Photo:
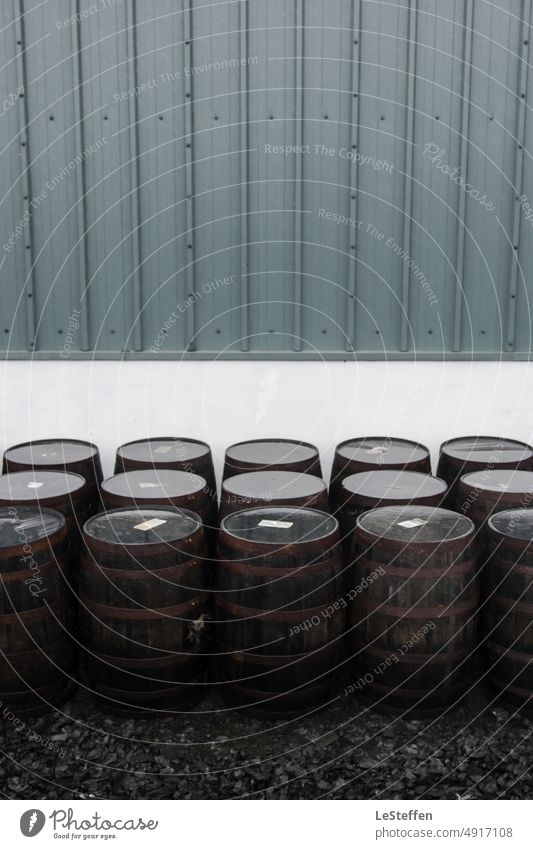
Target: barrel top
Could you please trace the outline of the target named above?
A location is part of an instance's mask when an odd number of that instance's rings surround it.
[[[222,520],[221,527],[229,535],[238,539],[254,543],[262,543],[279,546],[313,542],[328,538],[338,530],[338,521],[330,515],[317,510],[306,508],[296,508],[292,509],[271,507],[248,509],[234,513]]]
[[[176,462],[185,462],[207,457],[211,450],[208,444],[193,439],[166,437],[158,437],[126,443],[118,448],[117,455],[125,459],[152,464]]]
[[[237,475],[226,479],[223,485],[223,491],[232,496],[269,501],[276,499],[284,499],[289,501],[294,498],[303,498],[313,496],[325,491],[326,485],[323,480],[316,476],[308,474],[278,470],[279,471],[261,471]]]
[[[447,484],[440,479],[423,473],[397,470],[378,470],[358,473],[345,478],[342,483],[343,494],[349,496],[353,494],[378,499],[401,500],[442,495],[447,491]]]
[[[183,497],[199,492],[206,487],[205,479],[189,472],[163,469],[155,470],[147,469],[127,472],[110,477],[103,482],[101,487],[103,491],[111,494],[141,499]]]
[[[440,508],[415,505],[408,506],[394,506],[377,508],[362,514],[357,520],[357,527],[377,537],[398,541],[425,543],[452,541],[467,537],[474,533],[474,525],[470,519],[457,513]]]
[[[492,515],[489,519],[489,528],[504,536],[519,540],[529,541],[533,542],[533,509],[510,509]]]
[[[23,443],[12,447],[6,450],[5,455],[6,459],[15,462],[34,466],[59,465],[67,465],[73,463],[86,461],[94,459],[99,453],[96,445],[85,441],[65,439],[50,439]]]
[[[519,462],[533,457],[533,448],[525,443],[502,437],[480,436],[476,437],[461,437],[452,439],[444,443],[441,447],[441,453],[461,461],[468,460],[479,463]]]
[[[120,509],[99,514],[89,519],[84,525],[84,536],[104,543],[122,545],[144,545],[177,542],[194,534],[201,526],[201,519],[193,511],[152,507],[139,509]]]
[[[67,473],[60,471],[36,470],[30,471],[23,471],[0,475],[0,499],[8,501],[34,501],[72,495],[84,488],[86,481],[82,476],[74,473]]]
[[[33,543],[54,535],[65,525],[65,518],[57,511],[26,506],[20,506],[16,508],[0,508],[0,548],[10,548]]]
[[[263,465],[286,464],[297,462],[303,462],[316,458],[318,454],[317,448],[309,444],[287,439],[276,439],[268,440],[264,439],[239,443],[229,447],[226,451],[226,458],[230,461],[254,463]]]
[[[336,451],[337,455],[344,459],[369,463],[383,464],[390,463],[398,464],[416,462],[426,459],[429,455],[428,449],[421,444],[404,439],[387,437],[364,437],[348,440],[338,445]]]
[[[522,494],[520,493],[528,493],[533,491],[533,471],[520,470],[494,469],[474,471],[465,475],[461,479],[463,486],[467,486],[479,490],[485,490],[493,492]]]

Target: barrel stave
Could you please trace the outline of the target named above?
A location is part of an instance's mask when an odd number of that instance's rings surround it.
[[[352,688],[360,698],[382,712],[394,715],[404,712],[415,718],[435,715],[454,703],[467,688],[477,639],[479,596],[474,527],[470,521],[446,510],[417,505],[379,508],[359,517],[352,551],[354,585],[364,586],[364,591],[358,594],[350,611],[355,673],[360,683]]]
[[[326,701],[333,676],[341,657],[340,649],[346,628],[345,581],[339,546],[338,523],[326,514],[307,508],[296,508],[290,511],[278,507],[262,507],[225,517],[221,527],[216,584],[217,641],[222,654],[219,664],[220,676],[225,685],[225,696],[229,703],[257,716],[276,718],[315,707]],[[322,529],[317,541],[303,541],[298,527],[305,520]],[[265,521],[271,524],[272,531],[260,527]]]
[[[156,505],[144,508],[126,507],[96,517],[86,526],[84,535],[85,549],[81,572],[81,628],[84,646],[84,666],[86,678],[105,708],[115,713],[159,715],[177,708],[202,694],[200,683],[206,673],[211,615],[204,529],[197,514],[171,507]]]

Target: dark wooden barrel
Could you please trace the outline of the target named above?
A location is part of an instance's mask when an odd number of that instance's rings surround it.
[[[72,624],[72,607],[63,575],[69,568],[67,548],[67,530],[65,518],[57,511],[16,504],[0,509],[0,702],[4,711],[12,711],[16,717],[40,716],[62,705],[74,689],[76,667],[74,645],[70,636]]]
[[[352,584],[360,589],[351,608],[351,618],[355,667],[354,680],[347,690],[382,713],[419,718],[437,716],[460,699],[468,689],[472,659],[476,649],[479,594],[476,576],[477,560],[474,524],[467,518],[440,508],[409,506],[382,507],[358,516],[354,538]]]
[[[471,519],[478,529],[485,528],[488,518],[493,514],[511,509],[526,508],[533,505],[533,471],[501,469],[487,469],[464,475],[460,480],[457,492],[456,510]]]
[[[209,592],[204,531],[199,516],[191,511],[155,506],[150,507],[114,510],[94,517],[84,527],[84,545],[80,574],[80,624],[86,686],[112,713],[157,715],[184,708],[198,701],[205,687],[206,653],[209,619]]]
[[[115,469],[115,474],[150,468],[155,470],[166,469],[187,472],[201,477],[205,479],[210,490],[211,497],[217,503],[217,492],[214,467],[211,449],[209,445],[199,440],[177,437],[159,437],[129,442],[119,447],[116,452]]]
[[[37,470],[60,471],[82,475],[87,484],[87,496],[94,513],[100,509],[99,486],[103,478],[100,456],[98,447],[92,443],[80,440],[66,439],[51,439],[24,443],[11,447],[4,453],[3,464],[3,473]]]
[[[228,478],[222,484],[220,519],[239,510],[262,506],[309,507],[329,512],[329,500],[326,483],[316,476],[300,473],[282,471],[244,473]]]
[[[357,473],[342,480],[338,509],[336,513],[339,523],[344,547],[350,549],[352,535],[355,529],[357,517],[363,512],[383,506],[395,506],[411,504],[417,504],[429,506],[441,506],[447,490],[447,484],[440,479],[418,472],[391,470],[384,470]]]
[[[448,483],[447,507],[454,510],[457,500],[457,492],[460,478],[468,473],[485,469],[522,469],[528,471],[533,471],[533,448],[525,443],[501,437],[479,436],[481,437],[469,436],[452,439],[441,444],[437,475]]]
[[[106,510],[129,506],[165,505],[188,509],[199,514],[207,529],[215,530],[217,522],[215,505],[210,497],[208,487],[204,478],[189,472],[164,469],[145,469],[119,474],[105,480],[101,486],[103,504]]]
[[[90,490],[84,478],[78,474],[55,471],[40,470],[17,472],[0,476],[0,507],[23,505],[57,510],[66,518],[70,549],[73,555],[78,554],[83,525],[94,512],[94,506]]]
[[[339,662],[346,625],[345,581],[340,550],[337,520],[326,513],[306,508],[290,510],[276,507],[261,507],[234,513],[222,520],[219,538],[219,559],[216,572],[216,627],[220,676],[226,700],[233,706],[259,717],[271,718],[296,716],[325,703],[331,696],[332,680]]]
[[[335,510],[338,505],[343,479],[354,474],[368,471],[389,470],[398,470],[418,472],[431,475],[431,463],[429,449],[422,444],[399,438],[378,436],[357,438],[344,441],[337,446],[334,457],[330,483],[330,496],[332,505]]]
[[[261,439],[234,444],[226,450],[223,480],[239,474],[257,471],[270,471],[279,470],[306,473],[322,478],[321,464],[318,450],[313,444],[287,439]]]
[[[533,508],[501,511],[488,519],[488,535],[491,553],[483,573],[483,585],[485,600],[483,611],[484,630],[487,639],[485,648],[488,660],[488,681],[504,703],[529,715],[533,715]]]

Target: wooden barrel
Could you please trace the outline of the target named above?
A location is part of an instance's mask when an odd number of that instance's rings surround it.
[[[66,542],[67,530],[65,518],[55,511],[16,504],[0,509],[0,703],[5,711],[12,711],[17,717],[40,716],[63,704],[73,691],[76,671],[74,645],[71,640],[72,610],[63,575],[69,567]]]
[[[209,594],[204,531],[199,516],[191,511],[154,506],[136,509],[119,509],[93,517],[84,527],[84,545],[80,574],[81,641],[84,648],[84,669],[87,688],[113,713],[157,715],[181,709],[198,701],[205,686],[206,654],[209,613]]]
[[[321,464],[318,450],[313,444],[287,439],[261,439],[234,444],[226,450],[223,480],[239,474],[257,471],[290,471],[310,474],[322,478]]]
[[[484,631],[487,636],[485,651],[489,662],[488,671],[488,681],[504,703],[529,715],[533,715],[533,508],[501,511],[488,519],[488,535],[491,553],[483,572],[483,585],[485,600],[483,611]]]
[[[456,510],[470,518],[479,529],[485,529],[488,518],[493,514],[512,509],[525,508],[533,505],[533,471],[501,469],[486,469],[464,475],[460,480],[457,492]]]
[[[214,467],[211,449],[209,445],[201,441],[189,438],[167,437],[159,437],[129,442],[119,447],[116,452],[115,469],[115,474],[150,468],[154,470],[166,469],[187,472],[204,478],[209,488],[212,499],[217,503],[217,492]]]
[[[398,470],[418,472],[431,475],[431,463],[429,450],[422,444],[404,439],[389,437],[363,437],[344,441],[337,446],[334,457],[330,483],[330,498],[334,510],[338,507],[343,478],[366,471],[391,470]]]
[[[299,715],[326,702],[331,695],[331,682],[339,662],[346,623],[345,581],[340,553],[338,523],[330,514],[306,508],[290,510],[276,507],[260,507],[234,513],[222,520],[219,538],[219,560],[216,572],[216,627],[220,676],[225,697],[231,705],[260,717],[273,718]]]
[[[474,524],[467,518],[446,509],[418,506],[382,507],[358,516],[354,538],[352,583],[361,588],[351,609],[355,673],[350,692],[382,713],[419,718],[437,716],[460,699],[468,688],[471,675],[471,661],[476,649],[479,593],[476,577],[477,559]]]
[[[57,510],[66,518],[70,550],[74,556],[78,554],[83,525],[94,512],[94,506],[90,490],[84,478],[78,474],[55,471],[37,470],[33,472],[16,472],[0,476],[0,507],[23,505]]]
[[[528,471],[533,471],[533,448],[524,443],[502,437],[479,436],[481,437],[470,436],[451,439],[441,444],[437,475],[448,483],[449,487],[446,504],[451,509],[455,509],[460,478],[468,473],[485,469],[522,469]]]
[[[282,471],[245,473],[228,478],[222,484],[220,519],[239,510],[262,506],[310,507],[329,512],[329,500],[326,483],[316,476],[300,473]]]
[[[146,469],[119,474],[105,480],[101,486],[103,504],[106,510],[122,507],[135,506],[140,507],[150,505],[174,506],[191,510],[199,514],[206,528],[215,531],[217,522],[215,508],[205,479],[197,475],[182,471],[162,469],[158,470]]]
[[[33,442],[25,442],[8,449],[4,455],[3,473],[34,471],[39,468],[50,471],[69,472],[82,476],[87,483],[87,497],[92,509],[96,513],[100,508],[100,493],[99,488],[103,478],[99,448],[91,442],[85,442],[79,439],[41,439]]]
[[[389,470],[356,473],[344,479],[343,478],[336,517],[338,518],[344,547],[349,550],[352,543],[351,538],[355,529],[357,517],[363,512],[383,506],[395,506],[411,504],[417,504],[429,506],[440,506],[447,491],[447,485],[444,481],[426,474],[417,472]]]

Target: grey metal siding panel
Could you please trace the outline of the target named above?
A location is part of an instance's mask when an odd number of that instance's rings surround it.
[[[400,0],[396,3],[361,0],[265,0],[170,2],[100,2],[76,24],[79,0],[7,0],[0,11],[4,101],[24,83],[25,91],[0,117],[0,216],[3,246],[23,221],[13,245],[0,256],[2,315],[0,345],[8,357],[60,356],[67,345],[70,357],[256,357],[528,358],[531,342],[530,299],[532,274],[533,185],[530,50],[531,0],[506,0],[498,5],[481,0]],[[453,176],[460,174],[473,190],[469,195]],[[299,146],[301,152],[279,150],[286,145]]]

